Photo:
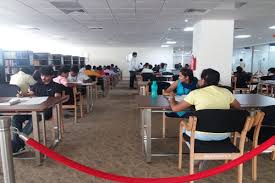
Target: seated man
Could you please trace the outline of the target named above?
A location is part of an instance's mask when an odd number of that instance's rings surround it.
[[[28,68],[26,66],[25,68],[21,68],[19,72],[11,76],[10,83],[11,84],[18,86],[21,90],[23,92],[27,92],[30,86],[35,84],[37,82],[34,79],[29,73],[30,72]]]
[[[43,67],[40,69],[41,77],[41,81],[40,81],[34,85],[30,89],[27,93],[21,93],[21,96],[46,96],[57,97],[61,97],[62,90],[59,84],[55,83],[52,79],[54,74],[52,67],[48,66],[47,67]],[[16,128],[21,132],[22,132],[27,135],[31,134],[32,130],[32,116],[30,115],[14,115],[12,121],[12,126]],[[25,144],[23,140],[19,138],[18,134],[13,134],[12,144],[12,148],[14,155],[20,154],[24,152],[25,152]],[[51,118],[52,116],[52,109],[49,109],[43,112],[46,120]],[[23,123],[28,120],[27,124],[26,124],[23,129]]]

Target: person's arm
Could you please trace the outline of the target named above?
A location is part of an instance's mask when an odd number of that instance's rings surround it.
[[[59,84],[55,84],[57,85],[55,89],[54,97],[61,97],[62,95],[62,90],[63,90],[62,86],[59,85]]]
[[[171,107],[172,111],[177,112],[178,112],[191,107],[192,105],[185,101],[184,100],[178,103],[176,102],[174,97],[172,98],[170,98],[168,99]]]
[[[169,86],[171,87],[168,87],[165,91],[165,93],[170,93],[174,91],[177,87],[178,83],[178,81],[176,81],[172,83],[173,84]]]
[[[235,98],[231,104],[230,103],[231,108],[240,109],[241,109],[240,103],[239,103]]]

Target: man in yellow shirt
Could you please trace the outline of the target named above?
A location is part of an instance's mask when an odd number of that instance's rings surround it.
[[[94,76],[98,78],[101,78],[101,75],[100,74],[93,70],[91,70],[91,65],[87,65],[86,64],[84,73],[88,76]]]
[[[17,73],[11,76],[10,83],[11,84],[15,85],[19,87],[23,93],[27,93],[30,86],[35,84],[36,82],[32,76],[27,73],[29,73],[29,69],[27,68],[20,68],[20,71]]]
[[[170,104],[173,111],[177,112],[192,107],[190,106],[195,106],[195,110],[212,109],[230,109],[230,107],[238,109],[240,108],[240,103],[235,99],[233,94],[227,89],[218,86],[220,78],[220,73],[212,69],[204,69],[201,75],[201,79],[199,83],[200,88],[192,91],[179,103],[176,103],[175,98],[169,98]],[[209,133],[196,131],[195,138],[199,140],[206,141],[216,141],[223,140],[229,137],[231,133]],[[185,131],[186,134],[190,136],[190,131]]]

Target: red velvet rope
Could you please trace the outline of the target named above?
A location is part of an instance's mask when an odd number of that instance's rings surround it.
[[[223,172],[233,168],[251,159],[255,156],[259,154],[274,144],[275,144],[275,135],[268,140],[256,148],[252,150],[240,157],[227,163],[209,170],[186,176],[173,177],[163,178],[136,178],[116,175],[97,170],[80,164],[61,155],[49,149],[41,144],[30,138],[30,139],[26,141],[27,144],[38,150],[42,153],[51,158],[62,164],[66,165],[72,168],[90,175],[101,178],[114,181],[128,183],[179,183],[197,180],[209,177]]]

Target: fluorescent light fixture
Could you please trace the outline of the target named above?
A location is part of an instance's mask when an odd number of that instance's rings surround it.
[[[195,29],[192,27],[188,27],[184,28],[184,30],[185,32],[192,31]]]
[[[275,25],[271,26],[270,25],[269,29],[275,29]]]
[[[188,19],[183,20],[187,23],[188,21]]]
[[[174,41],[167,41],[166,44],[176,44],[178,42]]]
[[[161,45],[162,48],[166,48],[170,46],[171,45]]]
[[[236,36],[235,37],[235,38],[239,39],[248,38],[252,36],[250,35],[238,35]]]
[[[52,37],[55,39],[64,39],[66,37],[59,35],[53,35]]]
[[[260,52],[262,50],[254,50],[254,52]]]
[[[22,29],[34,29],[35,27],[27,25],[18,25],[16,26]]]

